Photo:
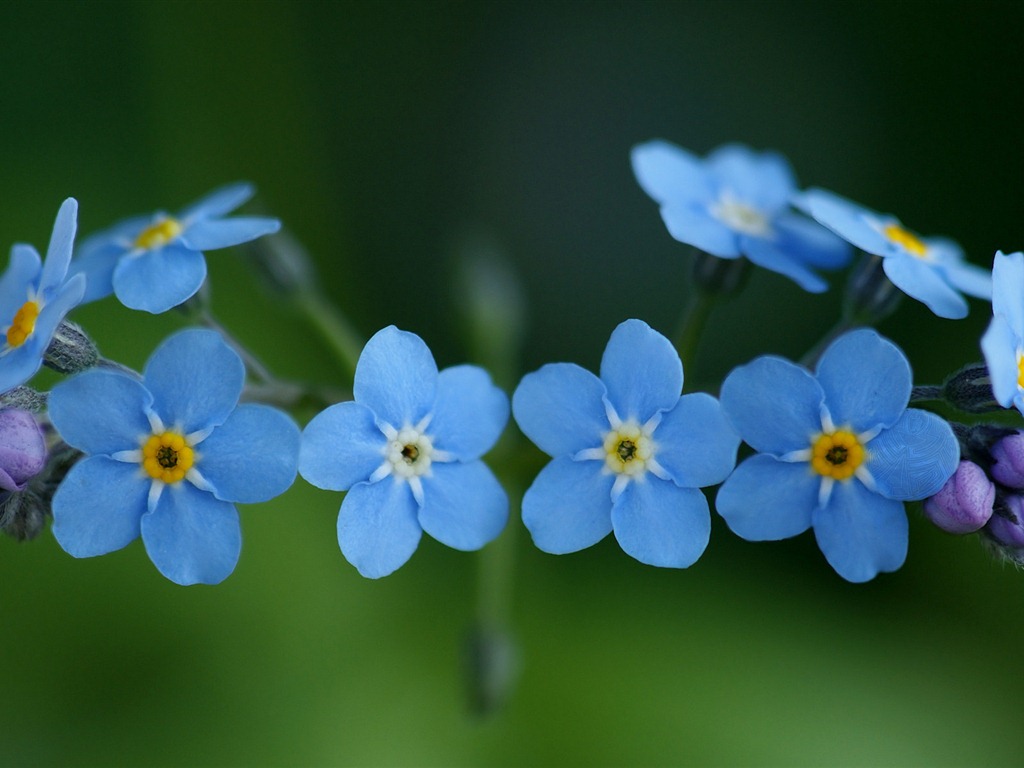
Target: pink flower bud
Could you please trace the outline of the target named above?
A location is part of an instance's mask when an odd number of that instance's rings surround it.
[[[992,516],[996,490],[994,485],[988,478],[982,468],[970,461],[960,461],[958,468],[942,488],[933,496],[924,501],[924,509],[926,516],[938,527],[953,534],[964,534],[974,532],[983,527]]]

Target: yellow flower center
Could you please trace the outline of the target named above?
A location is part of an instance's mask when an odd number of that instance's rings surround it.
[[[609,471],[630,476],[640,475],[647,470],[647,461],[652,458],[654,451],[653,440],[633,421],[623,423],[616,429],[610,430],[605,436],[603,446],[605,453],[605,466]]]
[[[830,434],[823,434],[816,438],[812,446],[811,468],[820,475],[837,480],[848,480],[863,462],[865,457],[865,451],[856,435],[846,430],[838,430]]]
[[[897,224],[889,224],[884,227],[883,234],[892,242],[897,245],[902,247],[913,255],[920,258],[927,255],[928,248],[920,238]]]
[[[170,484],[180,482],[193,465],[195,458],[193,449],[181,434],[168,431],[161,434],[155,434],[148,438],[142,450],[142,466],[151,478]]]
[[[1024,354],[1018,353],[1017,365],[1018,369],[1018,377],[1017,382],[1019,388],[1024,389]]]
[[[173,218],[167,217],[149,226],[138,235],[135,241],[135,246],[141,249],[150,250],[162,247],[170,242],[180,235],[182,228],[179,222]]]
[[[11,347],[20,347],[34,331],[36,322],[40,312],[40,306],[37,301],[31,300],[25,303],[16,313],[6,334],[7,343]]]

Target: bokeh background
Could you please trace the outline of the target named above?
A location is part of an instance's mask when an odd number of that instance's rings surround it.
[[[1022,4],[1010,2],[259,2],[92,2],[0,3],[0,247],[24,240],[44,248],[59,202],[71,194],[80,201],[80,234],[96,231],[129,214],[180,207],[225,181],[251,179],[260,195],[246,210],[276,214],[313,255],[326,291],[365,337],[390,322],[423,336],[443,366],[481,355],[467,340],[457,273],[466,254],[498,253],[518,274],[529,309],[519,372],[561,359],[595,368],[611,328],[631,316],[670,332],[687,291],[686,249],[666,235],[655,206],[637,187],[627,159],[632,144],[661,136],[701,153],[729,140],[788,155],[803,184],[828,187],[879,210],[896,212],[911,229],[958,238],[974,262],[989,266],[994,251],[1024,248]],[[83,562],[63,554],[48,531],[29,544],[0,539],[0,765],[436,766],[483,765],[1019,765],[1024,748],[1024,574],[993,561],[975,539],[944,536],[911,509],[911,548],[905,568],[865,585],[847,585],[825,564],[810,535],[770,545],[743,543],[716,520],[708,553],[687,572],[657,570],[632,561],[610,540],[574,556],[554,557],[536,551],[516,518],[492,552],[459,554],[426,539],[408,565],[380,582],[362,580],[337,551],[335,520],[340,497],[298,482],[284,498],[242,510],[244,546],[238,570],[218,588],[177,588],[154,571],[141,546]],[[728,369],[766,351],[797,358],[837,318],[841,293],[811,296],[774,274],[755,272],[745,293],[717,309],[687,381],[713,389]],[[210,276],[216,314],[282,376],[340,384],[343,370],[298,312],[262,290],[244,251],[211,253]],[[932,383],[974,359],[991,310],[977,301],[966,321],[944,321],[910,300],[880,329],[908,351],[919,383]],[[506,705],[484,717],[467,706],[463,647],[477,615],[481,572],[501,605],[483,610],[503,622],[517,649],[501,670],[519,673]],[[136,367],[182,319],[173,313],[153,318],[103,301],[75,313],[108,356]]]

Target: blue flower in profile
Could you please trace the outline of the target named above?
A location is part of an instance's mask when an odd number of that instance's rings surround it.
[[[669,142],[656,140],[633,147],[632,166],[639,183],[646,193],[660,204],[662,217],[672,237],[720,258],[733,260],[743,255],[754,264],[786,276],[809,292],[824,292],[828,286],[814,269],[839,269],[849,262],[853,252],[845,242],[814,222],[791,210],[790,201],[797,189],[795,178],[786,159],[775,152],[757,153],[742,145],[724,145],[702,159]]]
[[[722,482],[734,468],[739,440],[714,398],[704,393],[681,395],[684,368],[668,339],[636,319],[623,322],[612,333],[601,361],[600,378],[573,363],[551,363],[524,377],[513,395],[513,414],[520,428],[541,450],[553,457],[526,492],[522,505],[523,520],[540,550],[556,554],[572,553],[597,543],[613,531],[622,549],[641,562],[657,566],[683,568],[693,564],[705,550],[711,533],[708,501],[698,488]]]
[[[55,385],[49,396],[49,418],[67,443],[85,453],[63,480],[53,498],[53,532],[60,545],[74,557],[91,557],[121,549],[141,536],[149,557],[163,575],[178,584],[219,583],[234,570],[242,546],[236,503],[264,502],[284,492],[295,479],[299,440],[299,428],[282,412],[261,404],[237,404],[244,385],[244,364],[215,331],[192,329],[171,335],[151,356],[140,380],[120,371],[92,369]]]
[[[113,294],[128,308],[160,313],[184,302],[197,292],[205,280],[207,268],[203,251],[238,245],[280,230],[278,219],[263,217],[223,217],[252,197],[254,190],[250,184],[238,183],[217,190],[174,216],[159,212],[153,215],[129,219],[89,238],[82,243],[71,266],[72,272],[85,274],[88,279],[84,301],[94,301]]]
[[[904,293],[925,304],[939,317],[957,320],[968,315],[968,305],[962,294],[988,299],[992,294],[992,277],[990,271],[964,261],[963,249],[950,239],[938,237],[922,238],[904,227],[897,218],[872,211],[826,190],[812,189],[798,196],[793,202],[816,220],[858,248],[882,258],[882,267],[889,280]]]
[[[0,280],[0,331],[5,334],[0,351],[0,394],[28,381],[41,367],[44,354],[64,316],[81,301],[85,287],[85,278],[67,275],[76,228],[77,202],[69,197],[59,208],[44,262],[31,245],[17,244],[12,247],[10,264]]]
[[[1024,415],[1024,253],[1018,252],[1007,255],[997,251],[993,267],[993,291],[992,298],[993,318],[981,341],[981,345],[990,377],[993,393],[997,402],[1005,408],[1014,406]]]
[[[842,335],[826,349],[814,373],[773,355],[761,357],[732,371],[723,382],[720,402],[746,442],[759,453],[741,462],[719,490],[715,506],[735,533],[750,541],[775,540],[796,536],[812,526],[819,546],[829,563],[844,579],[860,583],[903,566],[908,546],[908,524],[903,501],[924,499],[937,493],[957,469],[960,448],[948,423],[931,413],[907,408],[912,386],[910,365],[899,348],[873,331],[864,329]]]
[[[394,572],[412,557],[424,531],[441,543],[459,550],[477,550],[498,536],[508,520],[508,500],[505,491],[480,457],[494,445],[508,421],[508,399],[482,368],[465,364],[439,371],[429,349],[419,336],[390,326],[377,332],[366,344],[356,365],[353,401],[334,404],[313,418],[303,431],[298,472],[313,485],[328,490],[347,491],[339,512],[337,531],[341,552],[366,578],[379,578]]]

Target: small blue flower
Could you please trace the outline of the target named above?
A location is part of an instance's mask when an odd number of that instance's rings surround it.
[[[1024,415],[1024,253],[1018,252],[1007,255],[997,251],[995,257],[993,271],[993,293],[992,298],[993,318],[981,341],[981,346],[989,372],[992,389],[997,402],[1005,408],[1014,406]]]
[[[829,286],[813,269],[838,269],[849,263],[852,252],[847,244],[820,226],[790,209],[790,199],[797,190],[795,178],[787,160],[779,154],[768,152],[759,154],[742,145],[725,145],[715,150],[703,160],[666,141],[656,140],[636,146],[632,151],[632,165],[640,186],[661,206],[661,215],[672,237],[720,258],[731,259],[746,256],[752,263],[790,278],[807,291],[822,292]]]
[[[49,417],[65,441],[87,455],[73,466],[53,497],[53,531],[60,545],[74,557],[90,557],[121,549],[141,535],[150,558],[163,575],[178,584],[219,583],[234,570],[242,544],[236,503],[264,502],[284,492],[295,479],[300,430],[286,414],[262,404],[237,404],[244,385],[244,366],[237,354],[213,330],[184,330],[167,339],[151,357],[140,380],[121,372],[93,369],[56,385],[49,396]]]
[[[874,212],[826,190],[812,189],[797,197],[794,202],[816,220],[861,250],[883,258],[882,267],[889,280],[904,293],[925,304],[939,317],[959,320],[968,314],[968,304],[960,292],[980,298],[990,298],[992,293],[992,277],[989,271],[965,261],[962,249],[954,241],[939,237],[921,238],[903,226],[895,217]]]
[[[173,217],[161,211],[151,216],[131,218],[82,242],[71,267],[72,272],[85,274],[88,280],[84,301],[94,301],[113,294],[128,308],[160,313],[184,302],[198,291],[206,277],[206,264],[203,251],[238,245],[279,230],[281,224],[277,219],[262,217],[223,217],[251,197],[255,191],[250,184],[238,183],[215,191]]]
[[[424,531],[445,545],[461,550],[477,550],[498,536],[508,520],[508,500],[505,491],[480,457],[494,445],[508,421],[508,399],[483,369],[465,364],[439,371],[428,347],[417,335],[389,326],[376,333],[362,350],[355,373],[353,401],[334,404],[313,418],[303,431],[298,472],[313,485],[327,490],[348,491],[340,507],[337,530],[339,545],[346,559],[368,578],[381,578],[398,569],[412,556]]]
[[[734,468],[739,440],[713,397],[703,393],[682,395],[683,367],[670,341],[640,320],[626,320],[613,331],[603,355],[600,378],[578,366],[567,363],[549,364],[523,378],[513,396],[513,413],[520,428],[541,450],[553,457],[526,492],[522,506],[523,520],[539,549],[556,554],[574,552],[595,544],[613,531],[624,552],[649,565],[683,568],[693,564],[705,550],[711,533],[708,501],[698,488],[722,482]]]
[[[842,335],[825,351],[814,374],[786,360],[764,355],[730,373],[722,385],[722,407],[747,443],[760,453],[743,461],[718,491],[716,507],[735,533],[750,541],[775,540],[796,536],[812,526],[825,558],[842,577],[854,583],[870,580],[880,572],[897,570],[904,563],[908,542],[908,524],[903,501],[924,499],[938,492],[958,467],[959,447],[949,424],[929,412],[907,408],[912,385],[911,368],[900,349],[871,330],[863,329]]]
[[[5,334],[0,351],[0,394],[28,381],[41,367],[44,355],[57,328],[67,313],[81,301],[85,287],[85,279],[77,276],[67,277],[76,228],[77,202],[69,197],[60,207],[54,226],[45,261],[41,260],[36,250],[31,245],[17,244],[12,247],[10,264],[0,280],[0,331]]]

